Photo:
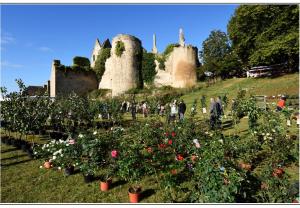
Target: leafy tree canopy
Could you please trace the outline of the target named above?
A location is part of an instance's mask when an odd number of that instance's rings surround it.
[[[261,65],[268,65],[284,63],[288,63],[290,68],[298,69],[299,61],[299,9],[298,5],[242,5],[237,8],[227,27],[230,39],[232,40],[232,45],[238,56],[242,61],[243,65],[247,67]]]
[[[106,60],[110,57],[111,48],[103,48],[100,52],[100,53],[97,57],[94,68],[94,70],[97,76],[98,81],[100,82],[105,71],[105,64]]]

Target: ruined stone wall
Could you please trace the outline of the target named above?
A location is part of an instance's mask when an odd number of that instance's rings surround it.
[[[141,60],[139,60],[138,53],[141,53],[142,49],[140,40],[133,36],[121,34],[113,38],[112,42],[111,57],[106,60],[105,67],[105,71],[102,77],[101,81],[99,85],[99,89],[112,89],[112,96],[116,96],[121,94],[130,89],[135,88],[138,86],[141,78],[139,73]],[[122,41],[124,43],[125,49],[120,57],[115,54],[116,46],[118,41]]]
[[[101,49],[101,45],[98,39],[97,38],[92,52],[91,59],[91,66],[92,68],[96,65],[95,64],[97,57],[98,56]]]
[[[176,88],[183,88],[195,86],[197,81],[196,72],[197,65],[198,61],[197,54],[198,53],[197,48],[190,46],[181,46],[179,47],[175,47],[168,57],[165,63],[165,70],[158,70],[158,72],[153,83],[157,86],[169,85]]]
[[[77,94],[81,95],[85,94],[90,91],[94,90],[98,88],[98,81],[97,81],[95,73],[91,71],[90,72],[86,72],[70,71],[65,72],[56,68],[59,67],[54,64],[53,63],[52,67],[50,83],[50,97],[54,97],[60,94],[67,94],[72,92],[73,91]]]

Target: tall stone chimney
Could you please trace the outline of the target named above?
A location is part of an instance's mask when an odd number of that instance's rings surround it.
[[[158,52],[156,45],[156,36],[157,35],[153,34],[153,45],[152,52],[153,54],[157,54]]]

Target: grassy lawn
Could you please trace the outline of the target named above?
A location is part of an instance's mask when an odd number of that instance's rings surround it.
[[[23,152],[11,146],[3,145],[1,147],[1,202],[4,203],[20,202],[25,203],[48,203],[52,202],[61,203],[98,202],[115,203],[127,203],[128,201],[127,191],[129,187],[127,183],[114,179],[113,184],[113,188],[107,192],[101,192],[99,189],[99,179],[88,184],[84,182],[82,174],[77,171],[77,173],[71,176],[65,177],[63,171],[52,169],[48,170],[43,168],[39,168],[44,162],[40,160],[32,160]],[[153,178],[145,178],[141,183],[143,189],[149,196],[141,200],[141,202],[161,202],[162,200],[160,191],[157,184]]]

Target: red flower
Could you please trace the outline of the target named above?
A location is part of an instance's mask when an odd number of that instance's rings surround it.
[[[185,158],[180,154],[178,154],[176,157],[177,160],[181,161]]]
[[[170,145],[172,145],[172,140],[170,138],[168,141],[169,146]]]
[[[153,151],[151,147],[148,147],[147,150],[148,153],[152,153]]]
[[[173,169],[170,171],[172,175],[176,175],[177,174],[177,170],[175,169]]]
[[[177,135],[175,134],[177,133],[173,132],[171,133],[172,137],[175,137]]]
[[[164,148],[166,148],[166,144],[159,144],[159,147],[163,149]]]
[[[167,133],[166,131],[165,136],[168,137],[169,135],[168,131]]]
[[[111,155],[114,159],[115,158],[119,155],[118,154],[117,150],[113,150],[111,153]]]

